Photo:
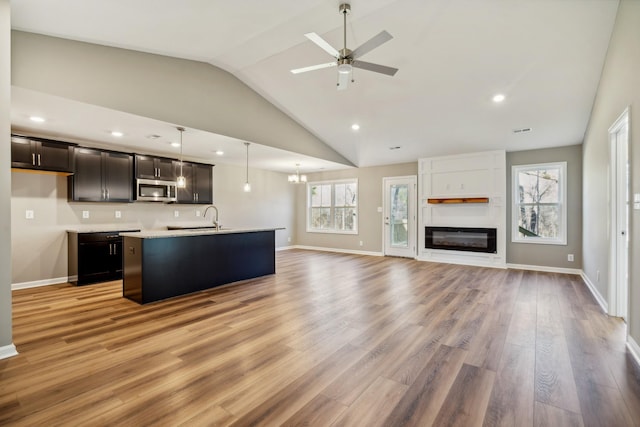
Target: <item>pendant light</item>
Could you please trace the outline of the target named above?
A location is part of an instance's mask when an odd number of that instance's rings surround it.
[[[186,129],[183,127],[177,127],[177,129],[180,133],[180,175],[176,178],[178,188],[186,188],[186,179],[183,173],[183,133]]]
[[[289,182],[294,184],[305,183],[307,182],[307,178],[306,175],[300,175],[299,170],[299,164],[296,164],[296,173],[288,176],[288,180]]]
[[[244,186],[244,192],[250,192],[251,190],[251,186],[249,182],[248,175],[249,154],[249,147],[250,143],[248,142],[243,142],[246,147],[246,180]]]

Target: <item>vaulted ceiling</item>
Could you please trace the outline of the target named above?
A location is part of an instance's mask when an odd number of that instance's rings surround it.
[[[293,75],[291,69],[332,61],[328,54],[303,36],[314,31],[337,49],[343,48],[343,23],[337,0],[237,0],[149,0],[121,1],[75,0],[23,0],[11,2],[13,29],[207,62],[228,70],[358,167],[414,161],[423,157],[498,149],[513,151],[581,143],[589,119],[617,9],[618,0],[351,0],[351,14],[347,16],[347,46],[352,50],[385,29],[394,38],[363,56],[363,60],[400,69],[394,77],[357,69],[347,90],[336,91],[337,69],[329,68]],[[47,124],[35,125],[27,120],[30,110],[56,101],[16,90],[13,102],[13,126],[47,133]],[[341,166],[271,150],[265,146],[263,168],[278,170],[290,169],[289,162],[305,162],[310,169]],[[58,134],[89,137],[91,120],[100,121],[119,112],[95,110],[91,110],[86,128],[48,129]],[[233,138],[211,136],[221,145],[229,144],[230,153],[219,162],[242,163],[244,151],[235,149]],[[153,134],[157,123],[141,117],[128,117],[127,124],[142,134]],[[60,105],[50,106],[51,115],[83,107],[61,100]],[[492,101],[494,94],[504,94],[505,100],[499,104]],[[357,132],[350,127],[355,122],[361,127]],[[192,156],[199,156],[194,143]],[[103,143],[111,143],[106,135]]]

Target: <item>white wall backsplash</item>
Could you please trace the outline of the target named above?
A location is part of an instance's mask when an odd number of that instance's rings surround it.
[[[506,267],[506,154],[504,150],[478,153],[420,159],[419,164],[419,251],[418,256],[420,260],[485,266]],[[474,227],[497,228],[497,254],[431,249],[425,249],[425,226]],[[463,198],[465,197],[488,197],[489,203],[429,204],[427,198]]]

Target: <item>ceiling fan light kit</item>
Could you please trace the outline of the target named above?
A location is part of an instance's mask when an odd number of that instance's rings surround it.
[[[377,64],[361,61],[358,58],[393,38],[388,32],[384,30],[364,43],[353,51],[347,48],[346,43],[346,15],[350,13],[351,9],[350,4],[344,3],[339,6],[339,11],[343,16],[343,40],[344,44],[342,49],[337,50],[316,33],[310,33],[304,34],[307,38],[335,58],[334,62],[315,65],[291,70],[291,73],[296,74],[337,66],[338,75],[338,90],[343,90],[347,88],[349,79],[348,76],[352,74],[354,67],[383,74],[390,76],[394,76],[398,69]]]

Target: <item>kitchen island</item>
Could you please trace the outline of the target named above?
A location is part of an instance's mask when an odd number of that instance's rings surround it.
[[[165,230],[120,233],[123,238],[123,296],[140,304],[144,304],[191,293],[242,280],[258,277],[275,273],[275,231],[282,228],[217,230],[211,229]]]

